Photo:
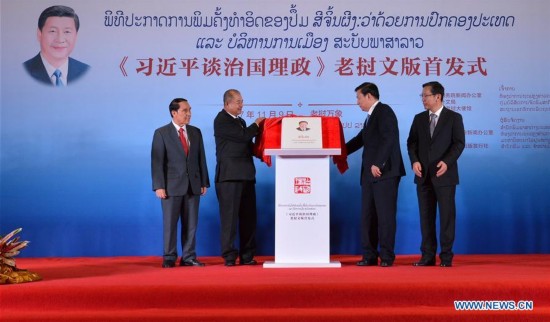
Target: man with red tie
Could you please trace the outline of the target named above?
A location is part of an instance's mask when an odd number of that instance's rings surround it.
[[[163,238],[164,242],[163,267],[167,268],[174,267],[177,259],[177,224],[181,218],[181,234],[182,256],[180,262],[180,266],[205,266],[196,258],[195,245],[195,237],[198,221],[198,213],[200,196],[205,194],[210,185],[202,135],[200,129],[189,124],[191,117],[191,107],[187,100],[182,98],[176,98],[169,104],[169,110],[172,120],[169,124],[159,128],[155,131],[152,144],[151,157],[152,180],[154,193],[161,201],[163,216]]]

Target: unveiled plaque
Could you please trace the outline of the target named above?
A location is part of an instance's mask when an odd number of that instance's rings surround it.
[[[281,149],[323,149],[322,132],[322,122],[321,117],[287,117],[282,119],[281,132]]]

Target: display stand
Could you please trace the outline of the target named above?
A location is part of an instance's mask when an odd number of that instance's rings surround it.
[[[264,262],[263,268],[331,267],[332,268],[341,267],[341,263],[336,261],[330,261],[330,186],[329,163],[330,155],[340,155],[341,149],[330,148],[332,149],[265,149],[265,155],[276,156],[275,235],[275,262]]]

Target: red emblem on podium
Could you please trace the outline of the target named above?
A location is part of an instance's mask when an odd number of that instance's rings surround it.
[[[310,194],[311,192],[311,178],[309,177],[295,177],[294,180],[294,193],[297,194]]]

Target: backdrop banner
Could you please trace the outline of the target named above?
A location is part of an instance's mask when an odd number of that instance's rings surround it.
[[[168,106],[173,97],[187,98],[192,108],[192,124],[202,129],[211,180],[215,169],[214,117],[223,107],[222,94],[231,87],[240,90],[244,100],[243,117],[249,125],[258,117],[278,118],[292,116],[338,118],[346,141],[358,134],[367,115],[356,105],[355,87],[366,81],[378,84],[382,102],[391,105],[398,118],[401,145],[407,173],[399,186],[396,247],[396,254],[419,254],[420,228],[416,189],[406,150],[406,141],[414,115],[424,110],[420,96],[423,82],[438,81],[445,85],[445,106],[463,115],[467,145],[459,161],[460,183],[456,191],[457,214],[455,252],[459,254],[484,253],[550,253],[550,199],[547,194],[550,171],[550,44],[548,40],[550,2],[544,0],[474,1],[444,2],[435,0],[357,1],[251,1],[102,0],[92,1],[67,0],[62,3],[40,0],[13,1],[0,0],[1,57],[0,235],[23,226],[22,239],[32,241],[22,257],[162,255],[162,208],[152,189],[150,167],[151,144],[154,130],[170,121]],[[330,163],[330,246],[332,254],[360,254],[360,151],[346,158],[349,169],[343,173]],[[274,255],[275,168],[257,159],[258,254]],[[218,203],[213,185],[201,199],[197,237],[197,256],[220,255],[220,229]],[[46,7],[60,4],[73,8],[80,19],[78,33],[62,32],[70,41],[55,45],[54,29],[38,30],[39,16]],[[70,51],[71,63],[60,70],[61,87],[55,87],[55,77],[43,76],[33,67],[41,62],[40,49],[55,55]]]

